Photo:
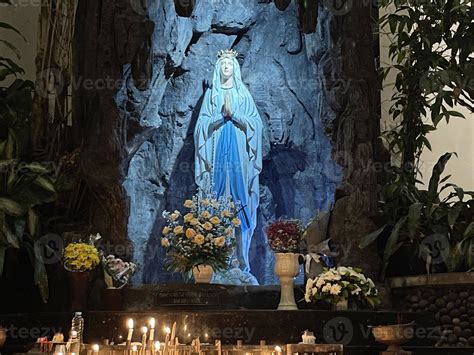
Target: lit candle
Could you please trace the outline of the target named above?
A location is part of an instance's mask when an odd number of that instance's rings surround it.
[[[146,341],[147,337],[148,329],[145,325],[143,328],[142,326],[142,347],[141,349],[144,354],[146,346]]]
[[[149,322],[150,330],[149,341],[152,346],[153,344],[155,331],[155,327],[156,323],[155,318],[150,318]]]
[[[283,349],[279,346],[275,346],[275,352],[276,350],[277,354],[281,354],[282,350]]]
[[[159,355],[160,351],[160,347],[161,345],[159,341],[156,341],[154,344],[154,350],[156,354],[156,351]]]
[[[171,339],[171,344],[174,344],[174,342],[176,334],[176,326],[177,326],[176,322],[174,322],[172,327],[171,336],[170,341]]]
[[[132,347],[132,354],[136,354],[137,352],[137,347],[138,346],[134,345]]]
[[[97,354],[99,350],[99,346],[98,344],[94,344],[92,345],[92,349],[95,355],[96,354]]]
[[[127,341],[127,345],[130,346],[132,339],[134,327],[134,321],[133,319],[129,319],[127,323],[128,327],[129,331],[128,329]]]

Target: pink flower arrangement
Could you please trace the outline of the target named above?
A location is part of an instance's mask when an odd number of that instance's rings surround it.
[[[303,224],[298,220],[294,219],[292,220],[278,220],[271,223],[267,226],[266,230],[269,246],[274,252],[281,253],[293,253],[299,251],[299,244],[303,237],[304,229]]]

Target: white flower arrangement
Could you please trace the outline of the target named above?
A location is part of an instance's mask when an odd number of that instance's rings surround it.
[[[228,269],[231,254],[235,245],[235,228],[239,227],[241,223],[237,215],[240,208],[240,203],[234,203],[231,198],[216,198],[214,194],[205,194],[201,192],[191,199],[184,202],[184,207],[190,211],[183,216],[180,211],[169,212],[165,211],[162,216],[168,221],[162,232],[161,245],[168,250],[168,265],[170,270],[187,275],[195,265],[210,265],[216,271]]]
[[[328,269],[326,267],[320,275],[313,279],[308,279],[306,284],[305,301],[309,303],[317,301],[322,301],[333,304],[336,304],[342,301],[350,299],[372,306],[374,306],[380,302],[378,295],[378,291],[373,281],[365,276],[360,269],[350,267],[340,266],[340,267]]]

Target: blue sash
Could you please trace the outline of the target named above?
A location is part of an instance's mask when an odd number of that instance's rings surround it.
[[[243,175],[242,171],[236,134],[234,124],[229,120],[224,124],[216,149],[214,172],[214,189],[218,197],[225,196],[226,192],[226,176],[229,176],[230,193],[235,202],[240,200],[242,208],[238,215],[241,222],[241,230],[246,232],[250,227],[250,216],[247,204],[247,200]]]

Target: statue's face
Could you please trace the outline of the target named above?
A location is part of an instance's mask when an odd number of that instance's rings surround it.
[[[234,66],[232,60],[228,58],[226,58],[222,60],[220,64],[221,76],[222,79],[227,79],[233,76],[234,72]]]

